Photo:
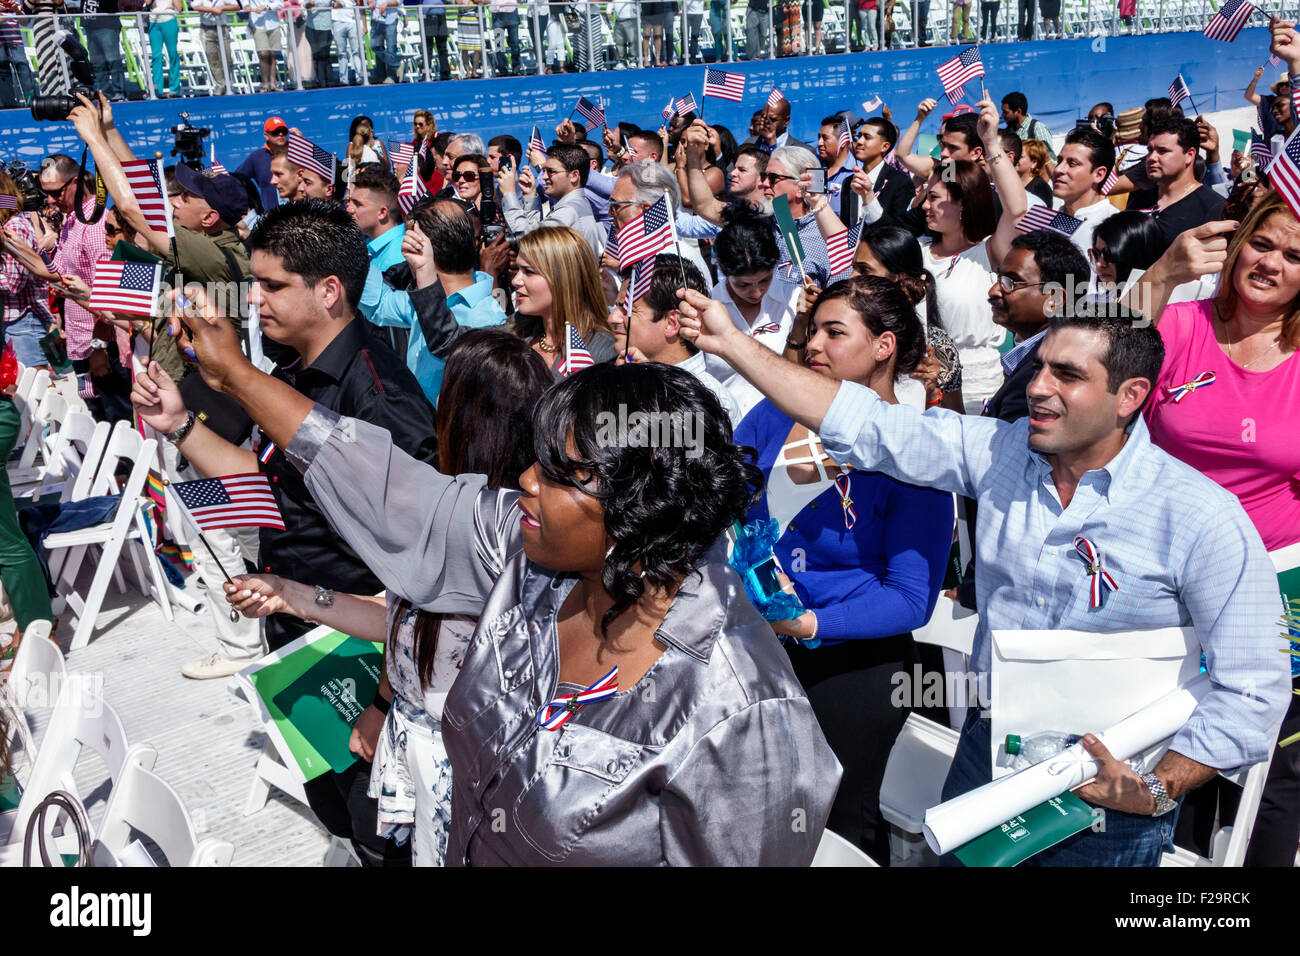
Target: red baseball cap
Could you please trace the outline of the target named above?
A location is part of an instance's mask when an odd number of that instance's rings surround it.
[[[273,116],[265,121],[264,128],[264,133],[270,133],[275,130],[288,128],[286,123],[281,117]]]
[[[972,107],[967,104],[959,104],[952,113],[944,114],[941,119],[945,121],[963,113],[974,113],[975,111]]]

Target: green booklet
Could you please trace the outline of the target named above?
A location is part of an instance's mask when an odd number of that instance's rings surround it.
[[[330,770],[342,771],[357,759],[348,748],[353,723],[374,697],[378,685],[383,645],[322,628],[283,648],[264,663],[242,673],[257,693],[284,746],[279,749],[292,757],[305,780],[311,780]]]
[[[1095,809],[1069,791],[1059,795],[992,829],[956,850],[955,855],[967,867],[1012,867],[1091,826]]]

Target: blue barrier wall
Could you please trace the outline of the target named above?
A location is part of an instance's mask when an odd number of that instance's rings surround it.
[[[613,117],[657,128],[662,121],[658,112],[670,98],[693,91],[699,100],[705,70],[701,67],[673,68],[397,85],[118,104],[114,109],[117,125],[133,148],[169,150],[178,111],[187,110],[193,123],[213,128],[218,158],[230,169],[263,143],[262,124],[266,116],[279,115],[323,147],[343,152],[349,119],[358,114],[371,115],[380,136],[409,139],[411,113],[422,106],[435,114],[440,129],[513,134],[524,142],[536,122],[547,140],[581,95],[603,95]],[[981,48],[989,87],[995,97],[1017,88],[1027,95],[1032,113],[1055,131],[1066,130],[1097,101],[1111,101],[1121,110],[1165,94],[1169,83],[1180,71],[1189,85],[1197,111],[1207,112],[1245,105],[1240,95],[1256,67],[1267,60],[1268,30],[1250,28],[1229,45],[1194,33],[1000,44]],[[712,97],[703,103],[706,120],[728,126],[742,140],[752,112],[763,105],[770,87],[777,84],[792,105],[792,134],[812,142],[821,118],[842,108],[858,109],[871,94],[882,97],[905,127],[922,97],[942,95],[934,68],[955,53],[950,47],[738,63],[726,68],[747,74],[746,97],[740,105]],[[32,161],[57,150],[79,156],[80,145],[69,123],[35,123],[27,110],[0,111],[0,157]],[[939,109],[926,125],[927,132],[937,132]],[[978,100],[978,90],[968,87],[967,103]]]

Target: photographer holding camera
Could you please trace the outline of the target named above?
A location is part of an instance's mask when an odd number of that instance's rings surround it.
[[[93,176],[81,171],[77,162],[65,154],[53,154],[42,161],[39,177],[41,191],[45,194],[47,205],[63,216],[52,252],[52,269],[61,275],[75,275],[89,285],[93,282],[94,266],[104,248],[105,228],[102,217],[93,216],[96,205]],[[103,348],[103,342],[94,347],[94,316],[77,301],[65,297],[63,309],[67,354],[78,374],[90,371],[91,348]],[[78,194],[81,201],[78,209]]]

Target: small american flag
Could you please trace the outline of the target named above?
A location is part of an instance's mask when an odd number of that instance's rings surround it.
[[[412,171],[404,177],[399,187],[398,196],[398,203],[404,217],[410,214],[411,209],[423,198],[428,195],[427,189],[422,179]]]
[[[745,87],[745,78],[743,74],[708,68],[706,72],[703,96],[721,98],[738,103],[742,101]]]
[[[684,116],[690,113],[695,112],[698,108],[692,92],[676,100],[674,104],[675,114]]]
[[[1282,150],[1272,162],[1268,170],[1270,185],[1284,198],[1294,215],[1300,208],[1300,134],[1299,130],[1288,138]]]
[[[161,266],[157,264],[105,261],[95,263],[91,294],[87,307],[91,312],[99,310],[121,313],[149,316],[154,313],[160,285]]]
[[[129,187],[136,200],[145,219],[151,229],[164,233],[170,237],[174,235],[170,205],[164,186],[161,160],[132,159],[121,163]]]
[[[1171,106],[1177,106],[1184,100],[1190,100],[1190,92],[1180,72],[1171,83],[1168,90],[1168,96],[1171,101]]]
[[[829,271],[832,276],[851,269],[854,261],[855,249],[850,243],[850,230],[844,230],[825,238],[829,262]]]
[[[848,148],[852,140],[851,132],[847,118],[843,118],[838,138],[838,150],[842,151]]]
[[[333,182],[335,175],[335,159],[333,155],[299,134],[291,132],[288,139],[287,152],[287,159],[296,165],[311,170],[327,181]]]
[[[863,102],[862,106],[864,113],[869,113],[880,108],[883,104],[882,100],[877,94],[868,100]]]
[[[19,208],[18,197],[13,195],[0,193],[0,210],[16,210]]]
[[[267,527],[285,531],[284,521],[267,476],[261,473],[252,473],[172,483],[168,486],[185,513],[198,529],[205,530],[239,527]]]
[[[652,256],[637,263],[633,270],[626,299],[624,304],[626,313],[630,316],[635,302],[646,295],[649,290],[654,273],[656,257]]]
[[[214,175],[228,175],[228,170],[217,159],[215,153],[215,142],[210,145],[210,159],[209,168]]]
[[[663,110],[661,110],[661,115],[666,123],[670,122],[676,114],[675,101],[671,99],[670,100]]]
[[[620,271],[648,257],[655,255],[671,246],[673,241],[673,231],[665,197],[661,197],[623,226],[618,232],[617,241]]]
[[[606,118],[602,106],[593,103],[584,97],[580,97],[575,110],[583,117],[587,130],[606,125]]]
[[[785,98],[779,89],[774,86],[769,94],[766,104],[767,108],[774,108],[780,104]]]
[[[614,258],[618,258],[618,228],[616,220],[611,220],[608,228],[606,240],[603,252],[608,255]]]
[[[1066,213],[1056,211],[1044,205],[1035,205],[1024,214],[1016,225],[1017,231],[1026,233],[1042,229],[1050,230],[1066,237],[1070,237],[1083,224],[1081,220]]]
[[[941,64],[937,69],[946,96],[950,103],[957,103],[964,95],[964,85],[974,78],[986,76],[980,57],[978,44],[963,50],[959,55]]]
[[[394,146],[390,140],[389,151],[392,161],[392,168],[395,173],[401,175],[407,170],[414,155],[414,147],[409,143],[401,143]]]
[[[540,134],[538,127],[535,124],[532,129],[527,151],[530,155],[535,152],[546,153],[547,147]]]
[[[1126,147],[1115,162],[1101,186],[1099,191],[1102,196],[1107,196],[1117,183],[1120,176],[1120,168],[1131,147]]]
[[[585,343],[574,327],[570,324],[566,323],[565,355],[557,369],[563,375],[569,375],[594,365],[594,361]]]
[[[90,373],[81,373],[76,376],[77,386],[77,395],[83,399],[92,399],[96,397],[97,393]]]
[[[1265,172],[1273,160],[1273,156],[1269,145],[1258,132],[1252,129],[1251,134],[1250,155],[1260,172]]]
[[[1233,42],[1256,7],[1247,0],[1226,0],[1203,30],[1203,34],[1212,39]]]

